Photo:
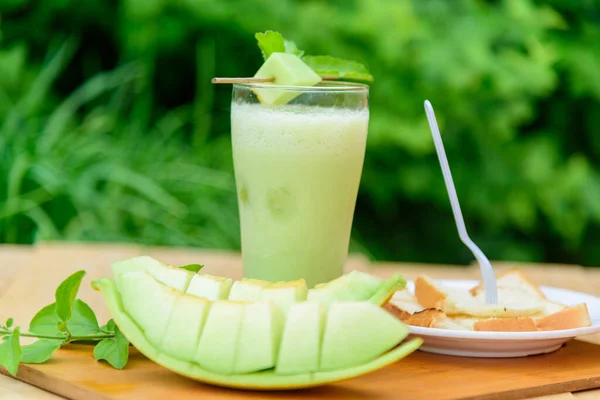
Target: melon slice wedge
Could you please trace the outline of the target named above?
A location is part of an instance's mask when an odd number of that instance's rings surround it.
[[[317,386],[358,376],[381,368],[398,361],[418,349],[422,343],[422,339],[413,339],[403,343],[399,341],[395,347],[384,353],[370,357],[368,361],[346,368],[335,369],[328,371],[320,369],[316,372],[289,374],[277,374],[275,369],[271,368],[264,371],[247,373],[229,373],[217,372],[202,366],[198,363],[183,360],[170,354],[153,344],[147,337],[134,318],[129,315],[133,311],[125,307],[123,300],[115,282],[107,277],[92,282],[93,287],[101,292],[113,319],[121,331],[134,346],[147,357],[159,364],[181,375],[200,381],[219,386],[257,390],[281,390]],[[206,333],[208,318],[200,337],[200,342]],[[130,286],[126,285],[123,298],[130,296],[125,293],[129,291]],[[371,313],[372,308],[367,307],[363,312]],[[235,311],[222,314],[223,320],[226,314],[236,314]],[[369,306],[377,308],[373,303],[364,302]],[[403,326],[402,322],[395,320],[397,326]],[[214,302],[209,308],[214,311],[214,305],[219,302]],[[377,341],[379,337],[371,337],[370,340]],[[161,289],[153,288],[151,294]],[[386,347],[390,343],[386,339]],[[343,320],[339,315],[337,320]],[[351,363],[359,362],[353,359]],[[354,330],[361,328],[354,326]],[[235,315],[233,319],[237,321]]]
[[[144,271],[149,273],[156,279],[163,284],[180,292],[185,292],[194,274],[193,272],[166,264],[146,255],[126,259],[115,262],[111,266],[118,287],[121,288],[121,277],[124,273],[136,271]]]
[[[253,77],[260,78],[274,78],[274,85],[295,86],[312,86],[320,82],[322,78],[297,56],[289,53],[273,52],[263,64]],[[263,89],[254,88],[254,91],[261,102],[268,105],[281,105],[289,102],[302,93],[301,91],[279,90],[275,88]]]

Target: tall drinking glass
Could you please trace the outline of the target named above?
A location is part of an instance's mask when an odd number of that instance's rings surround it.
[[[244,277],[275,281],[286,281],[304,278],[309,287],[334,279],[343,274],[343,266],[347,258],[351,228],[364,158],[369,119],[368,86],[341,82],[323,82],[315,86],[281,86],[269,84],[236,84],[233,88],[231,119],[233,154],[241,228]],[[265,105],[257,98],[266,91],[279,91],[268,95],[279,95],[290,101],[283,105]]]

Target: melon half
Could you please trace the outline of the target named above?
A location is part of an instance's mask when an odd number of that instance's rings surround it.
[[[92,286],[102,293],[113,319],[121,331],[136,348],[150,359],[175,372],[193,379],[221,386],[251,389],[288,389],[315,386],[350,378],[370,372],[396,362],[416,350],[423,342],[419,339],[405,340],[409,332],[405,325],[372,301],[337,301],[330,296],[326,303],[303,300],[302,289],[284,290],[285,297],[274,299],[240,300],[222,299],[212,300],[177,290],[160,280],[169,271],[153,272],[146,268],[132,268],[126,264],[117,267],[115,275],[119,276],[119,284],[107,277],[94,281]],[[374,295],[382,289],[382,280],[376,289],[375,284],[361,291],[361,296]],[[247,281],[243,285],[261,286],[263,290],[269,286]],[[282,288],[280,284],[273,287],[278,290]],[[297,288],[297,284],[288,286]]]

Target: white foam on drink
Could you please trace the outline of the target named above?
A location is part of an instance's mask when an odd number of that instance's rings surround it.
[[[358,111],[352,110],[321,107],[293,106],[281,106],[273,108],[269,108],[259,104],[237,104],[233,103],[231,113],[231,122],[233,146],[248,149],[252,148],[282,152],[290,151],[297,152],[326,152],[334,154],[343,153],[351,149],[364,146],[368,129],[369,113],[367,109]]]

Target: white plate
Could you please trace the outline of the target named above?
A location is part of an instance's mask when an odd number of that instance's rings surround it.
[[[565,330],[530,332],[487,332],[454,330],[409,326],[411,335],[423,338],[424,342],[420,349],[422,351],[447,355],[470,357],[491,357],[495,358],[518,357],[552,352],[560,348],[563,344],[576,337],[600,332],[600,298],[584,293],[552,287],[540,286],[541,291],[551,300],[567,305],[574,305],[580,303],[586,303],[593,324],[588,327]],[[439,282],[452,287],[468,290],[480,283],[474,280],[438,280]],[[406,288],[414,294],[414,282],[409,281]]]

